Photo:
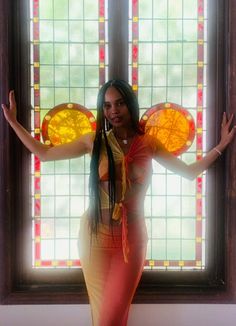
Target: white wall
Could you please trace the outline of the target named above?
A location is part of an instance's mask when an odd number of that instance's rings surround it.
[[[167,304],[153,305],[150,304],[146,305],[133,305],[131,308],[128,326],[236,326],[236,305],[205,305]],[[0,306],[0,326],[86,326],[91,326],[89,305],[40,305],[26,306]]]

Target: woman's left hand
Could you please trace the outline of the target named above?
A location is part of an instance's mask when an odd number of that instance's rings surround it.
[[[223,151],[228,145],[232,140],[235,134],[236,130],[236,125],[234,125],[231,129],[232,120],[233,122],[234,115],[232,114],[228,120],[226,114],[224,111],[221,127],[221,138],[219,143],[217,147],[220,151]]]

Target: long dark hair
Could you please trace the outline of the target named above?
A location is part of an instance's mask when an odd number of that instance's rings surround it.
[[[92,155],[91,159],[90,168],[89,188],[90,202],[90,224],[92,232],[97,233],[99,222],[101,222],[101,208],[99,170],[99,163],[102,143],[104,140],[108,161],[108,173],[109,177],[108,179],[109,201],[110,222],[110,226],[112,226],[112,215],[116,199],[115,175],[116,175],[114,158],[107,137],[106,132],[112,128],[112,127],[106,119],[104,115],[103,106],[104,106],[105,94],[109,87],[114,87],[121,95],[130,113],[132,126],[136,133],[141,134],[142,132],[139,126],[139,107],[137,98],[130,85],[125,80],[110,80],[102,86],[98,94],[97,103],[97,124]]]

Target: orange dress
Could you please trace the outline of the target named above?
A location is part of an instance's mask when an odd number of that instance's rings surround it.
[[[152,171],[151,160],[154,156],[155,152],[155,143],[152,137],[147,135],[139,135],[134,138],[127,154],[123,153],[112,131],[109,131],[107,135],[114,157],[120,187],[117,201],[113,215],[114,225],[111,230],[110,226],[104,223],[100,223],[97,234],[91,234],[89,226],[87,212],[84,215],[81,220],[79,240],[79,246],[80,256],[91,307],[93,324],[95,326],[123,326],[127,325],[128,314],[131,303],[143,271],[146,254],[147,243],[148,239],[144,216],[144,202],[146,191],[150,182]],[[99,168],[102,212],[107,210],[109,206],[107,190],[106,184],[108,167],[105,146],[103,145],[101,154],[101,158]]]

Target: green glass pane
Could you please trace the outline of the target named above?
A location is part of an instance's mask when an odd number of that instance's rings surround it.
[[[52,64],[54,63],[53,46],[52,44],[40,44],[40,61],[41,65],[46,64]]]
[[[166,214],[166,196],[152,196],[151,207],[152,212],[152,216],[157,216],[164,217]]]
[[[69,38],[71,42],[83,42],[84,40],[84,36],[83,25],[84,27],[83,21],[70,21],[69,24],[69,29],[70,35],[69,33]]]
[[[40,19],[53,19],[53,0],[40,0],[39,3],[39,15]]]
[[[167,21],[165,20],[155,20],[157,21],[153,21],[153,41],[156,42],[167,42],[167,31],[168,33],[167,25]]]
[[[178,41],[181,42],[183,38],[183,36],[182,32],[183,28],[182,24],[183,24],[181,20],[172,20],[168,21],[168,41],[170,42],[174,42]]]
[[[55,183],[56,181],[55,187],[56,191],[56,195],[69,195],[69,175],[56,175],[55,178]]]
[[[139,85],[142,86],[151,86],[152,84],[152,67],[149,65],[139,65]]]
[[[183,86],[197,86],[197,68],[196,64],[195,66],[190,65],[187,65],[183,66]]]
[[[167,259],[170,260],[177,260],[181,259],[181,244],[180,240],[168,240],[167,243]]]
[[[49,260],[54,259],[54,240],[41,240],[40,244],[41,254],[41,259],[44,260]]]
[[[65,219],[61,218],[55,220],[55,238],[69,238],[69,219]]]
[[[83,175],[70,175],[70,191],[71,195],[84,195],[85,191],[85,176]]]
[[[182,154],[182,159],[185,163],[190,164],[194,162],[195,160],[196,162],[196,154],[194,153],[186,153]]]
[[[69,160],[62,160],[58,161],[55,161],[55,173],[58,174],[64,174],[69,173],[70,164]]]
[[[148,43],[140,43],[139,46],[139,63],[142,64],[152,64],[152,44]]]
[[[53,89],[51,88],[43,88],[43,86],[40,90],[40,106],[43,108],[47,108],[51,109],[54,105],[54,98]]]
[[[152,238],[152,218],[148,217],[146,219],[145,217],[145,222],[147,230],[149,240],[150,239]]]
[[[74,0],[70,0],[69,3],[69,18],[72,19],[82,19],[83,17],[84,10],[83,9],[83,1]]]
[[[195,239],[196,225],[196,223],[195,218],[186,218],[182,219],[182,238],[187,239]]]
[[[168,196],[166,200],[167,200],[167,216],[180,216],[181,214],[181,201],[179,196]]]
[[[98,42],[99,35],[98,34],[98,28],[99,26],[98,21],[85,21],[84,24],[84,34],[85,42]]]
[[[57,42],[68,42],[69,38],[68,37],[68,21],[54,21],[54,41]]]
[[[158,43],[154,43],[153,46],[153,64],[166,64],[167,62],[167,44]]]
[[[151,256],[152,244],[150,240],[147,245],[146,259],[151,259]]]
[[[71,159],[70,162],[70,173],[75,174],[75,173],[82,174],[84,173],[84,157],[80,157],[80,158]]]
[[[68,45],[66,44],[55,44],[54,48],[55,58],[55,64],[68,64],[69,62],[69,58],[68,51],[69,53]]]
[[[82,66],[70,66],[70,86],[75,87],[80,87],[84,86],[84,67]]]
[[[79,218],[71,218],[70,221],[70,238],[76,238],[76,242],[78,237],[79,232],[80,220]]]
[[[151,98],[152,91],[151,87],[140,87],[139,89],[138,100],[139,98],[139,103],[140,107],[144,107],[146,108],[151,107],[151,100],[152,96]]]
[[[70,44],[69,48],[70,64],[73,65],[79,65],[84,63],[84,48],[82,44]]]
[[[142,42],[148,42],[152,41],[152,31],[153,25],[151,20],[140,20],[139,23],[139,41]]]
[[[183,178],[182,179],[182,195],[192,195],[194,196],[196,192],[196,182],[194,179],[193,181]]]
[[[172,218],[167,220],[167,238],[173,239],[174,238],[180,238],[181,236],[181,222],[179,218]]]
[[[85,91],[85,105],[88,109],[95,108],[96,106],[97,101],[97,97],[98,89],[96,88],[86,88]]]
[[[180,86],[182,85],[182,66],[180,65],[169,65],[168,68],[168,86],[173,86],[171,87]],[[171,91],[172,90],[170,90],[169,95]]]
[[[41,239],[50,239],[54,238],[55,233],[54,226],[54,219],[48,219],[42,218],[41,221]]]
[[[70,101],[74,103],[78,103],[79,104],[84,105],[84,88],[71,88],[70,91]]]
[[[53,21],[40,21],[40,41],[43,42],[52,42],[53,40]]]
[[[55,258],[59,260],[68,259],[69,257],[69,241],[67,240],[55,240]]]
[[[182,84],[182,66],[180,65],[169,65],[168,68],[168,86],[181,86]]]
[[[62,103],[66,103],[70,102],[70,93],[69,95],[70,91],[69,88],[56,88],[55,91],[55,105],[62,104]]]
[[[167,11],[168,13],[167,6],[168,0],[163,0],[161,1],[153,1],[153,16],[154,18],[167,19]]]
[[[88,174],[90,174],[90,164],[91,158],[89,154],[88,154],[86,155],[85,156],[85,168],[84,172]]]
[[[164,86],[166,85],[167,67],[166,65],[153,65],[153,72],[152,79],[153,77],[152,84],[154,86]]]
[[[87,19],[98,19],[99,14],[98,11],[98,1],[90,0],[84,0],[84,15],[86,18]]]
[[[167,249],[166,246],[166,241],[164,240],[153,240],[152,243],[152,254],[151,258],[153,259],[160,260],[166,260]]]
[[[168,87],[167,90],[167,102],[178,103],[176,104],[181,104],[182,94],[182,88],[180,87]]]
[[[182,55],[183,53],[182,48],[182,44],[180,43],[169,43],[168,46],[168,63],[171,64],[182,64]]]
[[[42,196],[41,199],[41,217],[54,217],[54,197],[52,196],[46,196],[48,197]]]
[[[184,87],[183,90],[183,106],[186,107],[196,107],[197,105],[197,92],[196,87]]]
[[[152,1],[140,0],[139,0],[138,5],[139,3],[139,18],[148,18],[152,17]]]
[[[196,18],[197,20],[198,12],[198,0],[183,0],[183,17],[188,19],[192,18]]]
[[[98,46],[97,44],[85,44],[84,48],[85,54],[85,59],[84,57],[85,63],[86,64],[93,64],[98,65],[99,63]]]
[[[153,87],[152,97],[152,101],[151,105],[157,104],[159,103],[166,102],[167,95],[166,94],[166,87]]]
[[[40,68],[40,85],[41,87],[48,86],[53,86],[54,84],[54,67],[52,66],[45,66],[41,65]]]
[[[166,172],[166,168],[155,160],[152,160],[153,174],[165,174]]]
[[[195,241],[193,240],[182,240],[182,259],[185,260],[194,260],[196,259],[195,252]]]
[[[55,86],[58,87],[64,87],[69,86],[69,67],[67,66],[55,66]]]
[[[79,259],[78,244],[78,240],[70,240],[70,254],[69,258],[72,259],[76,260]]]
[[[84,197],[82,196],[71,196],[70,199],[70,216],[75,217],[79,217],[83,215],[85,211],[85,206]]]
[[[41,174],[52,174],[50,173],[54,174],[54,162],[52,161],[48,162],[41,162]]]
[[[182,14],[183,7],[182,9],[183,3],[183,1],[181,0],[168,0],[168,18],[182,18]]]
[[[196,42],[198,38],[198,24],[197,20],[191,20],[189,21],[184,21],[183,25],[184,27],[184,40],[188,42],[194,41]]]
[[[55,216],[58,217],[68,217],[69,215],[69,196],[60,196],[55,198]]]
[[[55,187],[54,188],[55,183],[54,180],[54,176],[52,175],[42,175],[41,178],[41,195],[54,195]]]
[[[165,195],[166,193],[166,176],[164,175],[158,175],[154,174],[152,177],[151,187],[152,195]]]
[[[85,87],[97,87],[99,84],[99,70],[97,66],[85,66]]]
[[[190,197],[191,196],[187,197],[182,197],[182,216],[195,216],[196,212],[196,198],[194,197]]]
[[[151,216],[151,196],[147,196],[145,197],[144,206],[144,215],[147,216]]]
[[[195,43],[184,43],[183,46],[183,63],[186,64],[196,64],[197,62],[197,44]]]
[[[181,177],[177,175],[167,175],[166,179],[167,185],[167,195],[176,195],[180,194],[181,187]]]
[[[69,0],[54,0],[54,19],[68,19],[69,11]]]
[[[158,238],[165,239],[166,237],[166,220],[164,219],[158,218],[153,218],[152,221],[152,238]]]

